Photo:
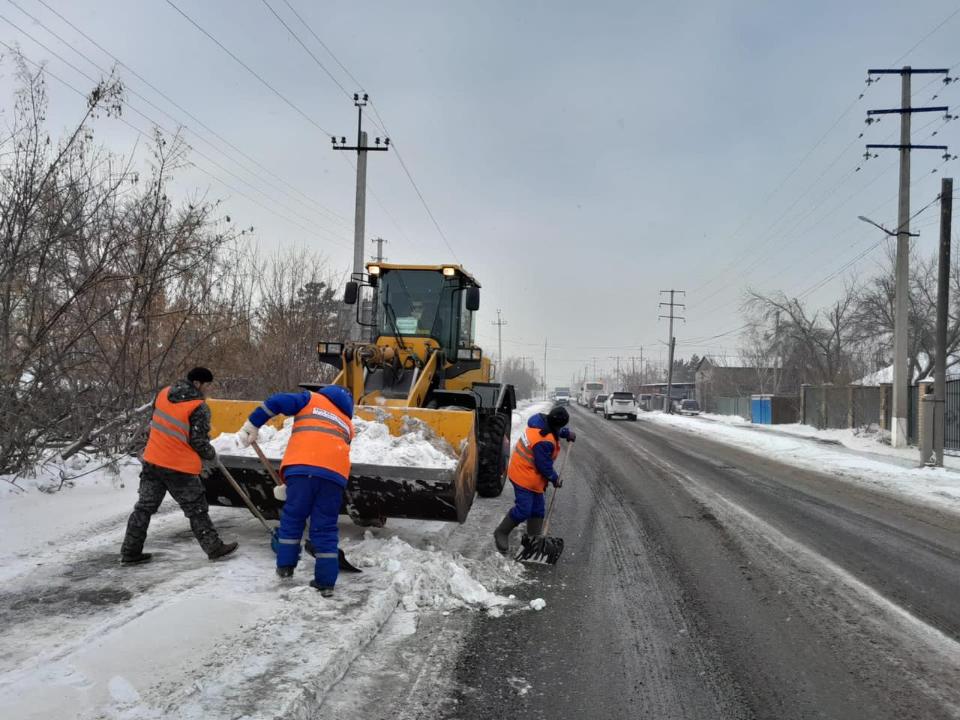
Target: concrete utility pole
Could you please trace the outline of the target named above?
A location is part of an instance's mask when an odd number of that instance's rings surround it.
[[[608,356],[608,359],[616,359],[616,372],[614,384],[617,385],[620,383],[620,356]]]
[[[547,390],[547,340],[545,337],[544,348],[543,377],[544,399],[547,399],[548,395]]]
[[[507,321],[501,320],[501,309],[497,308],[497,321],[491,321],[491,325],[496,325],[498,329],[498,366],[502,368],[503,359],[502,354],[502,327],[508,324]]]
[[[905,447],[908,443],[908,421],[907,417],[908,387],[911,381],[908,375],[908,325],[909,275],[910,167],[910,151],[916,149],[933,149],[947,151],[947,146],[911,145],[911,116],[917,112],[948,112],[948,106],[911,108],[911,79],[913,74],[948,74],[950,69],[917,69],[906,66],[899,69],[868,69],[868,76],[901,74],[901,107],[868,111],[868,123],[876,121],[872,116],[897,113],[901,119],[899,144],[867,144],[865,157],[869,158],[871,149],[899,149],[900,161],[894,323],[894,357],[891,442],[894,447]]]
[[[935,382],[934,388],[935,396],[934,433],[933,444],[936,465],[943,467],[945,433],[946,347],[948,316],[953,187],[953,178],[943,178],[941,185],[941,207],[936,329]]]
[[[387,241],[382,238],[378,237],[373,239],[373,241],[377,246],[377,251],[376,255],[371,258],[377,261],[375,262],[382,263],[386,259],[383,254],[383,246]]]
[[[675,319],[680,320],[685,322],[685,317],[675,316],[675,307],[685,308],[685,304],[674,302],[675,294],[680,294],[685,295],[685,291],[671,289],[669,290],[661,290],[660,293],[665,294],[669,293],[670,299],[669,303],[663,302],[659,303],[660,307],[669,307],[669,315],[659,315],[657,319],[664,318],[669,318],[669,343],[668,366],[667,394],[665,400],[664,412],[672,413],[672,389],[673,367],[675,344],[675,339],[673,331],[673,324]]]
[[[371,151],[385,151],[389,149],[389,138],[375,138],[375,146],[369,147],[367,143],[367,135],[362,129],[362,112],[368,101],[368,94],[361,95],[354,93],[354,103],[358,110],[357,142],[356,146],[347,146],[345,135],[338,140],[336,136],[331,137],[333,150],[348,151],[356,151],[357,157],[354,252],[352,272],[352,279],[362,280],[364,259],[365,209],[367,153]],[[361,329],[357,322],[351,323],[353,339],[359,340],[361,336]]]

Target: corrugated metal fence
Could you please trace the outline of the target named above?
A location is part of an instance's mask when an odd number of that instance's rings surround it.
[[[751,406],[750,397],[720,397],[716,399],[718,413],[724,415],[737,415],[747,420],[751,420]]]

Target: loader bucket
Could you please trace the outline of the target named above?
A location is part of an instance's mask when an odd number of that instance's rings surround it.
[[[347,514],[360,524],[381,525],[385,519],[393,517],[458,522],[465,521],[474,497],[478,462],[475,414],[471,411],[359,406],[355,414],[363,419],[384,422],[393,435],[401,435],[407,417],[421,421],[449,443],[459,455],[456,466],[452,469],[396,466],[353,462],[341,513]],[[222,455],[220,460],[267,518],[278,518],[282,503],[274,498],[272,480],[256,456]],[[259,402],[210,400],[212,423],[218,433],[236,431]],[[203,478],[209,504],[243,507],[242,501],[219,470],[215,468]],[[281,458],[270,458],[271,463],[278,472]]]

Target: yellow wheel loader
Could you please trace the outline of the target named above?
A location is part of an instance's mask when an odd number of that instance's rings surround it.
[[[373,339],[368,341],[318,342],[319,361],[339,370],[333,382],[348,389],[354,396],[357,417],[384,422],[394,436],[419,425],[447,441],[458,455],[456,469],[425,468],[353,463],[342,510],[360,525],[382,525],[388,517],[397,517],[464,522],[476,492],[485,498],[499,495],[504,485],[509,457],[512,412],[517,403],[512,385],[493,382],[493,365],[475,344],[474,314],[479,308],[479,283],[459,265],[426,266],[377,263],[367,265],[367,273],[348,283],[343,302],[356,306],[357,321]],[[265,516],[277,518],[282,504],[273,497],[273,479],[256,457],[221,456],[221,461]],[[213,434],[235,432],[260,401],[210,400]],[[242,506],[242,500],[217,468],[203,479],[210,504]],[[315,390],[322,386],[302,383],[303,388]],[[368,298],[358,304],[361,288]],[[269,461],[279,470],[279,457]]]

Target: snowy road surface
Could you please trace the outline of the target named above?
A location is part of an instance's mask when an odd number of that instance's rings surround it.
[[[122,569],[115,560],[124,521],[134,499],[135,467],[121,469],[121,478],[57,493],[1,498],[5,542],[0,549],[0,718],[335,718],[339,720],[429,718],[711,718],[960,718],[960,522],[951,493],[940,506],[914,493],[897,493],[898,482],[868,483],[834,470],[844,455],[824,456],[823,474],[794,456],[778,459],[698,427],[695,432],[646,414],[639,422],[609,421],[573,408],[573,426],[579,431],[551,532],[567,540],[558,566],[525,570],[493,552],[490,532],[512,503],[512,493],[476,502],[465,525],[393,521],[370,536],[344,521],[344,547],[365,573],[343,578],[335,602],[324,602],[304,586],[309,574],[301,568],[292,584],[277,582],[263,529],[243,511],[214,507],[214,519],[227,538],[239,537],[242,551],[222,564],[205,561],[177,508],[168,506],[152,526],[147,549],[159,553],[151,565]]]
[[[553,530],[567,541],[557,568],[541,570],[524,597],[541,596],[547,603],[541,612],[507,612],[504,617],[448,617],[423,622],[415,635],[386,634],[371,644],[353,671],[331,693],[325,708],[344,720],[364,718],[710,718],[960,718],[960,516],[876,491],[870,487],[788,465],[641,417],[639,422],[609,422],[578,409],[571,414],[579,435]],[[381,687],[371,677],[387,678]]]

